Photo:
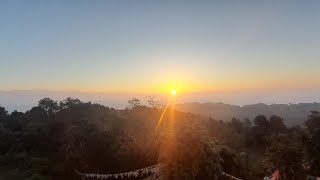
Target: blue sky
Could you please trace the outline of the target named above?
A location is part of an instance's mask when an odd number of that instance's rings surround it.
[[[185,92],[209,93],[214,92],[242,92],[248,89],[263,93],[270,89],[278,89],[289,91],[300,89],[320,90],[320,70],[320,20],[320,1],[170,1],[31,1],[0,1],[0,90],[39,90],[137,93],[162,93],[173,87]]]

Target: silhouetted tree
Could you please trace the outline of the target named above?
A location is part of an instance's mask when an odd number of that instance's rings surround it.
[[[0,106],[0,121],[5,119],[7,117],[8,113],[8,110],[7,112],[5,108]]]
[[[161,169],[167,179],[214,179],[224,171],[244,179],[253,180],[258,179],[254,175],[262,169],[264,174],[269,169],[278,168],[289,176],[291,171],[301,172],[301,164],[307,170],[311,170],[311,174],[320,176],[319,153],[320,146],[319,119],[319,113],[313,111],[306,123],[306,128],[296,127],[286,128],[283,123],[283,119],[277,116],[271,116],[269,120],[263,115],[257,116],[254,120],[254,126],[248,119],[242,120],[234,118],[230,122],[218,121],[198,115],[176,111],[172,108],[163,114],[154,98],[150,98],[149,105],[154,108],[142,106],[140,100],[135,98],[128,101],[130,110],[119,110],[69,97],[58,104],[57,101],[47,98],[41,99],[38,105],[24,113],[15,111],[9,114],[4,108],[0,106],[0,161],[4,168],[18,169],[23,179],[39,177],[43,179],[73,179],[74,168],[86,172],[109,173],[121,172],[140,168],[156,164],[161,161]],[[303,156],[306,151],[309,156]]]
[[[38,107],[42,108],[45,112],[47,112],[48,115],[51,115],[59,110],[58,104],[57,101],[55,101],[49,98],[44,98],[38,101]]]
[[[262,129],[267,130],[270,128],[270,123],[264,115],[259,115],[255,117],[254,122],[255,125]]]
[[[74,105],[78,104],[83,103],[80,99],[76,98],[73,98],[69,97],[64,100],[60,101],[59,105],[61,109],[66,109]]]
[[[278,116],[272,115],[269,120],[270,122],[271,131],[275,133],[283,133],[286,129],[285,124],[284,126],[283,120],[282,118]]]
[[[141,101],[140,100],[136,98],[131,98],[133,99],[128,100],[128,104],[129,104],[128,108],[131,109],[132,109],[141,105]]]
[[[20,131],[22,130],[23,122],[25,119],[24,113],[20,112],[19,112],[15,110],[16,111],[14,111],[10,114],[11,115],[6,118],[8,119],[4,121],[4,126],[12,131]]]
[[[238,119],[234,118],[232,118],[231,123],[232,128],[237,132],[239,133],[240,132],[243,130],[243,126],[242,122]]]
[[[222,170],[221,165],[222,161],[220,155],[219,156],[220,151],[217,145],[210,137],[206,135],[206,132],[201,130],[196,127],[191,127],[175,132],[168,132],[165,137],[162,141],[162,146],[160,153],[160,163],[162,163],[162,170],[164,174],[164,179],[176,180],[185,179],[183,180],[200,179],[212,179],[216,178],[220,175]]]
[[[295,137],[294,135],[281,134],[279,135],[273,135],[270,141],[271,145],[267,147],[266,153],[264,155],[263,160],[261,163],[264,169],[264,172],[271,172],[276,169],[280,170],[281,174],[287,176],[284,178],[292,179],[296,179],[303,172],[303,166],[302,166],[304,158],[303,145],[301,140],[299,137]]]
[[[152,96],[147,96],[146,98],[148,103],[151,108],[157,108],[161,109],[164,108],[166,103],[165,104],[164,100],[159,98],[160,97]]]
[[[247,119],[243,119],[242,122],[245,128],[251,128],[252,126],[252,122],[250,120],[246,118]]]
[[[310,141],[308,141],[307,146],[308,153],[311,166],[310,169],[313,175],[318,176],[320,176],[320,152],[319,154],[320,146],[320,129],[316,129],[312,134]]]
[[[312,111],[310,115],[308,116],[308,120],[305,121],[305,124],[307,128],[310,132],[311,133],[312,133],[317,130],[320,129],[320,113],[317,111]]]
[[[319,152],[320,146],[320,113],[317,111],[312,111],[310,115],[309,116],[307,121],[305,121],[305,124],[309,133],[310,133],[310,138],[307,142],[306,144],[308,152],[310,162],[311,166],[311,170],[314,175],[320,176],[320,156]]]

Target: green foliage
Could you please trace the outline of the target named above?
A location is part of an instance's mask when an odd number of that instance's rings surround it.
[[[44,99],[40,99],[38,102],[38,107],[39,107],[45,111],[48,115],[50,115],[58,111],[59,107],[57,101],[55,101],[49,98],[42,98]]]
[[[212,179],[216,177],[221,174],[222,169],[220,165],[222,161],[219,154],[220,150],[215,142],[209,137],[205,131],[199,128],[190,126],[188,128],[174,132],[168,132],[163,140],[162,147],[160,153],[160,162],[162,162],[163,168],[163,173],[166,179],[186,179],[184,180],[193,179]]]
[[[299,175],[303,172],[303,166],[302,166],[305,155],[303,149],[303,145],[301,137],[297,137],[293,134],[281,134],[279,135],[273,135],[270,140],[271,144],[266,150],[266,152],[263,157],[262,164],[261,163],[262,169],[266,172],[272,172],[273,170],[278,169],[283,173],[287,175],[287,178],[293,178],[293,176],[297,177]]]
[[[275,133],[282,133],[286,130],[286,126],[284,125],[283,120],[282,118],[278,116],[272,115],[269,120],[270,122],[270,127],[272,132]]]
[[[305,123],[306,126],[309,134],[305,143],[307,148],[308,155],[310,162],[310,169],[311,173],[315,175],[320,176],[320,155],[319,151],[320,147],[320,113],[317,111],[312,111],[308,118],[308,119]]]
[[[161,163],[161,171],[166,179],[211,179],[218,178],[223,171],[238,177],[246,179],[257,179],[257,174],[262,173],[267,174],[276,168],[286,173],[288,177],[293,177],[292,171],[301,173],[310,172],[314,175],[319,175],[320,169],[319,153],[320,145],[320,114],[313,111],[306,123],[306,129],[296,127],[286,128],[280,116],[272,116],[268,119],[262,115],[258,115],[252,123],[249,119],[242,120],[234,118],[229,122],[217,121],[211,118],[176,111],[170,106],[163,115],[162,103],[153,98],[149,98],[150,107],[142,106],[140,100],[135,98],[128,101],[129,107],[123,110],[118,110],[89,102],[83,102],[76,98],[69,98],[58,102],[48,98],[40,99],[39,105],[24,113],[15,111],[10,114],[4,108],[0,106],[0,163],[6,169],[15,169],[19,171],[16,176],[25,179],[44,179],[48,178],[59,179],[72,179],[74,174],[74,168],[85,172],[111,173],[127,171]]]
[[[12,148],[12,144],[14,144],[15,140],[14,132],[13,134],[10,130],[3,128],[0,127],[0,153],[1,155],[6,153]]]
[[[307,128],[310,133],[314,133],[316,130],[320,129],[320,113],[317,111],[312,111],[310,115],[309,114],[308,119],[309,120],[305,121],[305,124]]]
[[[256,116],[254,120],[254,124],[262,130],[263,130],[267,131],[270,127],[270,123],[264,115],[260,115]]]
[[[313,132],[311,137],[307,144],[308,153],[310,161],[310,165],[311,165],[310,169],[313,175],[320,176],[320,152],[319,154],[320,146],[320,129],[318,129]]]
[[[66,109],[70,108],[75,105],[84,103],[79,99],[77,98],[73,98],[69,97],[64,100],[60,101],[59,105],[60,107],[60,109]]]
[[[232,118],[231,122],[231,126],[236,132],[240,133],[242,131],[243,127],[241,126],[243,126],[242,122],[238,119],[234,118]]]
[[[5,108],[0,106],[0,121],[4,120],[6,118],[8,114],[7,115],[8,112],[8,110],[7,112]]]

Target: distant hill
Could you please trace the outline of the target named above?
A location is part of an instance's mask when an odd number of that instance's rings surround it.
[[[310,111],[320,111],[320,103],[310,103],[288,104],[273,104],[269,105],[261,103],[259,104],[255,104],[242,106],[232,105],[221,103],[186,103],[182,104],[177,104],[176,109],[180,111],[187,112],[209,116],[215,119],[220,120],[228,121],[235,117],[241,119],[248,118],[252,121],[259,113],[268,117],[272,115],[277,115],[283,118],[286,125],[288,126],[299,125],[303,125],[303,122],[309,117],[307,117],[310,113]]]

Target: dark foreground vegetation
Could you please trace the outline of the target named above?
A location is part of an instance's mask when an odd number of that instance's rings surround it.
[[[310,112],[310,117],[306,117],[305,126],[287,128],[284,124],[282,118],[274,115],[268,119],[264,116],[260,115],[251,120],[234,118],[229,122],[219,121],[197,115],[175,111],[171,105],[161,119],[163,108],[150,100],[150,107],[140,105],[139,100],[135,99],[129,101],[130,106],[122,111],[89,102],[82,102],[78,99],[68,98],[60,102],[46,98],[39,101],[39,105],[24,113],[15,111],[9,114],[4,107],[0,107],[0,179],[75,179],[74,169],[84,172],[107,173],[118,173],[145,167],[160,163],[164,164],[162,171],[164,179],[211,179],[218,178],[222,179],[221,174],[225,172],[237,177],[245,179],[262,179],[266,175],[271,175],[275,170],[279,170],[282,179],[303,179],[306,174],[320,177],[320,113],[316,111]]]

